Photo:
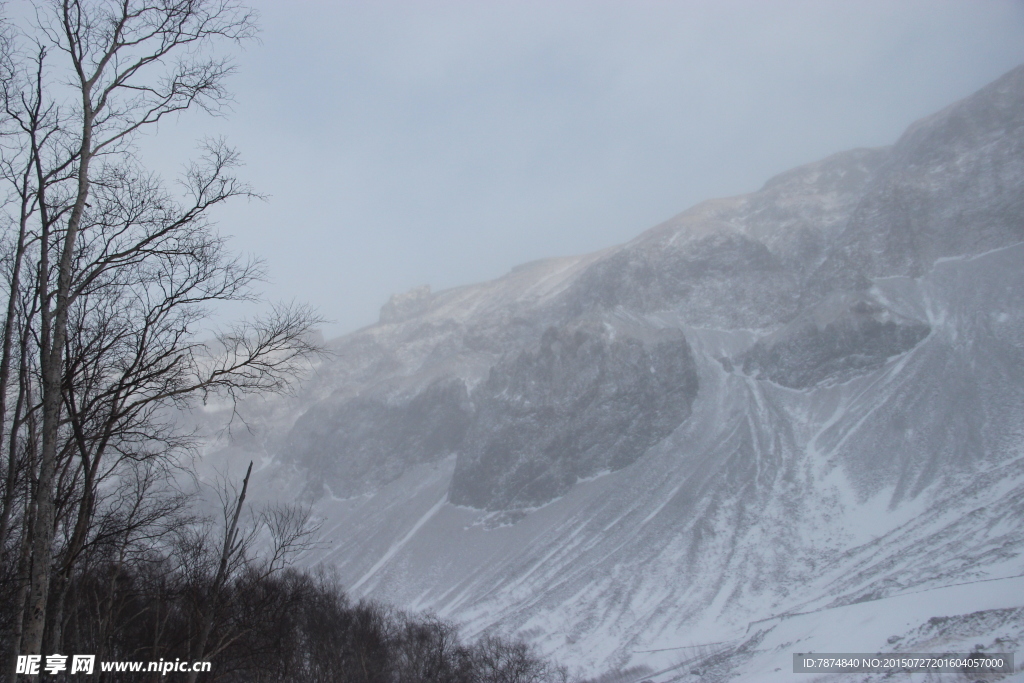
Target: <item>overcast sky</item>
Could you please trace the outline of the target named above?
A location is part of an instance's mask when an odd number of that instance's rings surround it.
[[[690,2],[516,0],[308,2],[255,2],[261,14],[262,38],[239,54],[234,113],[222,120],[192,114],[163,125],[148,149],[160,167],[184,157],[199,134],[224,134],[248,162],[242,175],[270,198],[266,203],[234,204],[216,214],[223,232],[233,235],[235,249],[265,257],[273,280],[265,288],[270,299],[308,301],[333,322],[324,329],[331,337],[376,321],[379,308],[391,294],[428,283],[436,290],[498,277],[519,263],[550,256],[589,252],[623,242],[701,200],[756,190],[773,174],[847,148],[891,144],[912,121],[965,96],[1024,61],[1024,3],[999,0],[930,1]]]

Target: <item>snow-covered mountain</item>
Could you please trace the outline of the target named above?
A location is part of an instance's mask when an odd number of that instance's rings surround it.
[[[595,254],[529,263],[494,281],[435,293],[424,287],[391,299],[377,324],[330,343],[332,354],[293,397],[249,407],[256,428],[217,445],[221,457],[258,458],[266,480],[283,495],[314,500],[327,544],[302,560],[335,564],[352,591],[459,620],[468,636],[489,628],[521,633],[566,662],[593,672],[628,667],[656,681],[725,678],[790,680],[792,652],[984,650],[1024,654],[1024,234],[1024,71],[1022,66],[963,101],[916,123],[891,147],[848,151],[774,177],[754,194],[704,202],[627,243]]]

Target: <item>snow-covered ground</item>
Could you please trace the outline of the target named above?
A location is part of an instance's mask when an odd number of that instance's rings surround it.
[[[517,633],[587,674],[632,669],[638,680],[816,680],[813,674],[792,674],[793,652],[1012,650],[1024,665],[1024,231],[1024,68],[911,128],[893,148],[850,151],[783,174],[749,196],[708,201],[623,245],[597,254],[530,263],[495,281],[436,293],[420,288],[387,304],[380,323],[329,344],[333,352],[294,396],[241,406],[251,426],[210,443],[210,468],[258,460],[264,496],[310,501],[323,523],[324,544],[300,561],[335,565],[351,592],[457,620],[468,637],[492,630]],[[950,680],[917,673],[906,680]]]

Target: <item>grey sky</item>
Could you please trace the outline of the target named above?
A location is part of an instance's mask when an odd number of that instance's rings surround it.
[[[1024,60],[1024,3],[1004,1],[695,2],[457,1],[259,2],[263,43],[250,45],[238,58],[235,112],[223,121],[195,115],[162,125],[158,138],[147,144],[161,168],[188,153],[193,137],[223,133],[244,154],[244,177],[270,197],[269,202],[228,206],[216,216],[237,249],[265,257],[274,281],[265,289],[270,298],[307,300],[334,322],[324,330],[331,336],[374,322],[387,296],[423,283],[438,289],[498,277],[518,263],[549,256],[588,252],[622,242],[702,199],[756,190],[772,174],[846,148],[889,144],[913,121],[984,85]]]

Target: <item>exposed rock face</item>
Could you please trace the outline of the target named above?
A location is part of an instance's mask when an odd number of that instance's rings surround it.
[[[407,292],[393,295],[385,305],[381,307],[379,322],[383,324],[398,322],[412,317],[425,311],[429,308],[432,296],[430,285],[423,285]]]
[[[793,388],[807,388],[825,380],[845,381],[857,374],[880,367],[889,359],[909,351],[928,335],[931,328],[927,323],[901,317],[868,297],[846,295],[831,298],[815,309],[810,316],[801,316],[777,332],[758,341],[744,358],[743,372]]]
[[[886,162],[872,178],[815,280],[833,288],[867,283],[867,278],[898,275],[919,277],[939,258],[975,254],[1024,240],[1024,196],[1021,192],[1021,179],[1024,175],[1024,69],[1018,68],[966,99],[912,125],[889,152]]]
[[[861,624],[883,616],[888,603],[919,617],[905,597],[937,589],[989,611],[1023,607],[1022,591],[954,587],[1024,573],[1024,126],[1024,69],[1020,67],[975,95],[911,126],[893,147],[845,152],[783,174],[753,194],[702,203],[627,243],[597,254],[529,263],[494,281],[435,293],[420,290],[386,304],[381,323],[333,342],[334,356],[290,403],[277,404],[260,438],[292,496],[306,490],[330,525],[331,547],[313,558],[333,563],[354,591],[464,620],[470,633],[489,628],[522,631],[551,652],[592,669],[669,660],[679,644],[739,639],[753,621],[742,659],[791,650],[797,622],[823,633],[830,622],[806,616],[834,608]],[[900,621],[892,635],[911,643],[914,625]],[[845,644],[821,639],[817,651],[847,651]],[[1012,633],[1024,633],[1018,611],[1011,611]]]
[[[456,380],[438,380],[416,395],[389,400],[358,396],[320,403],[301,416],[292,428],[288,443],[289,456],[309,470],[311,486],[318,492],[325,486],[336,496],[350,496],[364,491],[367,486],[378,486],[394,480],[410,465],[435,461],[460,450],[470,419],[468,396],[464,384]]]
[[[563,297],[566,310],[572,314],[621,306],[637,311],[679,310],[688,324],[730,328],[770,328],[796,315],[807,280],[824,261],[871,180],[888,158],[888,150],[861,149],[839,154],[773,178],[759,192],[746,196],[705,202],[647,232],[605,257],[582,274]]]
[[[566,493],[577,480],[629,466],[649,448],[663,439],[688,417],[698,384],[692,352],[681,332],[667,329],[647,340],[613,333],[602,324],[584,322],[545,331],[536,350],[529,350],[492,368],[489,378],[474,391],[475,417],[458,459],[449,496],[452,503],[494,510],[538,506]]]

